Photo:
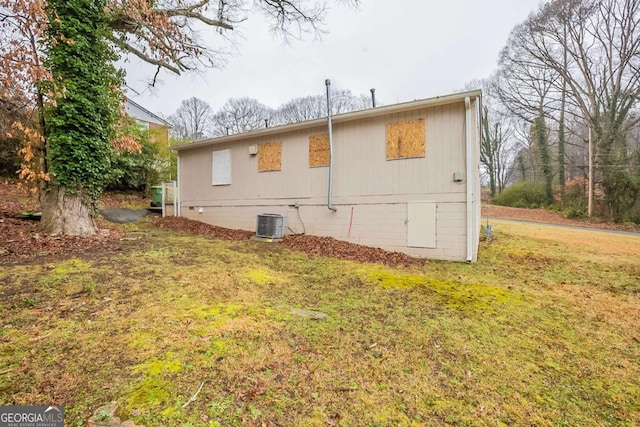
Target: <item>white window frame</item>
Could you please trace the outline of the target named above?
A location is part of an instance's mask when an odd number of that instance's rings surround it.
[[[212,151],[212,186],[231,185],[231,149],[224,149],[222,150],[216,150]]]

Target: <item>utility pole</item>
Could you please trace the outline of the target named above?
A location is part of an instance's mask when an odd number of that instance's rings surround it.
[[[592,130],[592,126],[589,122],[588,147],[588,217],[592,217],[593,205],[593,188],[594,190],[593,181],[593,153]]]

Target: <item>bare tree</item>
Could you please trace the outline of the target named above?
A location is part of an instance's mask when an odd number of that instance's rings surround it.
[[[627,165],[631,156],[627,142],[627,134],[638,122],[639,118],[631,114],[640,96],[640,2],[633,0],[556,0],[546,5],[527,22],[530,35],[528,42],[522,46],[533,59],[561,76],[561,84],[567,88],[566,104],[575,106],[579,113],[588,124],[593,136],[592,153],[589,158],[595,165],[591,168],[590,199],[595,181],[600,183],[609,212],[615,219],[622,219],[624,212],[635,200],[640,190],[631,178]]]
[[[327,115],[326,98],[320,95],[308,96],[296,98],[279,107],[276,113],[277,120],[279,124],[295,123],[319,118]]]
[[[547,118],[554,118],[557,108],[555,86],[559,76],[555,71],[535,60],[523,46],[529,42],[531,28],[524,24],[518,26],[512,31],[507,45],[501,53],[499,60],[499,68],[493,84],[492,90],[511,114],[528,124],[530,130],[526,153],[532,164],[532,171],[534,180],[538,177],[544,181],[546,196],[549,203],[553,202],[553,171],[550,148],[549,131],[546,122]]]
[[[211,107],[208,103],[196,97],[192,97],[183,101],[174,114],[169,117],[169,121],[173,124],[172,133],[175,137],[193,141],[204,138],[212,134],[213,114]]]
[[[628,133],[638,125],[639,116],[632,113],[640,97],[640,4],[637,0],[554,0],[542,6],[523,23],[514,29],[500,58],[498,92],[500,98],[513,115],[529,122],[543,116],[550,126],[551,134],[557,136],[557,163],[562,195],[566,177],[565,166],[571,160],[566,157],[567,143],[574,159],[577,148],[588,146],[589,196],[591,201],[594,184],[600,187],[610,215],[617,219],[621,219],[640,193],[640,188],[632,178],[634,157],[638,151],[628,143]],[[581,138],[572,138],[578,132],[568,128],[569,123],[580,128],[580,123],[585,124],[594,143],[583,144]]]
[[[168,0],[160,2],[145,0],[135,0],[123,1],[112,0],[108,2],[109,12],[112,17],[113,43],[123,50],[145,61],[158,67],[158,71],[163,68],[178,74],[204,66],[220,66],[229,52],[223,48],[214,50],[202,37],[202,27],[215,28],[223,38],[230,39],[237,25],[249,19],[256,14],[268,21],[274,34],[282,36],[285,41],[310,33],[317,37],[323,32],[323,24],[328,8],[327,2],[312,0]],[[357,4],[359,0],[342,0],[343,3]]]
[[[327,113],[327,101],[325,95],[313,95],[303,97],[295,98],[280,107],[276,111],[275,119],[280,124],[295,123],[303,121],[326,117]],[[371,107],[371,101],[369,96],[365,95],[355,95],[349,90],[337,90],[332,93],[332,114],[338,114],[358,110],[366,109]]]
[[[480,162],[487,176],[491,196],[501,193],[508,181],[512,173],[513,151],[511,144],[511,139],[512,131],[509,127],[509,123],[508,119],[495,110],[490,110],[489,105],[485,104],[482,117],[482,134],[480,150]]]
[[[554,110],[554,84],[558,79],[558,74],[545,65],[535,60],[525,47],[531,37],[529,27],[523,24],[515,27],[508,40],[507,45],[501,52],[498,63],[498,70],[495,77],[490,84],[490,89],[512,115],[530,123],[538,117],[541,111],[550,115]]]
[[[271,120],[274,114],[272,109],[252,98],[245,97],[239,98],[229,99],[218,112],[213,115],[213,133],[219,136],[240,133],[261,128],[265,128],[271,124]]]

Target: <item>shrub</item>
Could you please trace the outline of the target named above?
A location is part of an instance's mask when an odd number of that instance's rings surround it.
[[[150,140],[150,136],[148,130],[141,129],[133,122],[125,128],[125,134],[133,136],[142,148],[140,152],[121,150],[114,150],[114,154],[111,160],[111,178],[107,186],[110,190],[147,190],[149,186],[156,184],[160,182],[159,169],[160,158],[157,145]]]
[[[565,189],[564,216],[569,219],[582,219],[587,218],[587,183],[585,177],[578,177],[566,182]]]
[[[524,181],[512,185],[504,189],[502,193],[492,198],[492,203],[497,205],[526,208],[535,208],[547,206],[547,200],[545,190],[543,185],[539,183],[528,181]]]

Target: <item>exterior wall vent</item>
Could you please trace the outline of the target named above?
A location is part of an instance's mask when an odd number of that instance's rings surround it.
[[[262,214],[257,216],[256,236],[264,238],[273,238],[280,239],[284,237],[284,218],[282,215],[274,214]]]

